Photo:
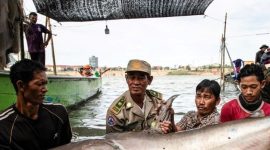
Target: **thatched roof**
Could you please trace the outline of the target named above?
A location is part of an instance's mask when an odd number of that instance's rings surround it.
[[[33,0],[38,13],[40,13],[53,19],[61,22],[66,21],[87,21],[104,20],[121,19],[142,18],[165,17],[178,16],[203,15],[205,11],[210,4],[214,0]]]

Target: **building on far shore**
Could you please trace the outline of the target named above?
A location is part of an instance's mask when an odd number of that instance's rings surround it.
[[[93,56],[89,58],[89,65],[93,67],[94,68],[98,68],[98,57]]]

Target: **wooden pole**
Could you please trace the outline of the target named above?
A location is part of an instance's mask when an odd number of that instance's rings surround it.
[[[223,83],[224,77],[223,72],[223,68],[222,70],[223,66],[223,54],[222,56],[223,52],[223,35],[222,33],[221,40],[220,55],[220,85],[224,84]]]
[[[46,17],[45,22],[45,27],[48,28],[48,19],[50,18]],[[43,41],[44,40],[45,43],[46,39],[46,35],[48,34],[45,34],[44,37]]]
[[[226,90],[225,89],[225,80],[224,82],[225,78],[225,56],[226,42],[226,31],[227,17],[227,12],[225,15],[224,30],[222,41],[223,44],[221,45],[223,45],[222,50],[222,55],[221,53],[222,57],[222,62],[221,67],[222,65],[222,72],[221,70],[222,74],[222,79],[223,81],[221,89],[222,87],[222,91]]]
[[[223,35],[223,44],[222,55],[223,59],[222,64],[222,68],[223,78],[222,91],[226,90],[225,89],[225,39]]]
[[[51,45],[52,53],[53,63],[53,67],[54,75],[57,75],[56,69],[56,65],[55,56],[54,49],[53,36],[51,38]],[[47,17],[48,20],[46,21],[48,21],[49,29],[51,32],[52,33],[51,25],[50,20],[51,19]]]
[[[232,59],[228,50],[227,46],[225,44],[225,49],[230,60],[231,67],[233,68],[233,71],[235,71]]]
[[[24,31],[23,26],[23,0],[20,1],[21,5],[20,3],[20,8],[19,9],[21,10],[19,10],[21,18],[20,23],[20,53],[21,59],[24,59],[25,58],[24,45],[24,35],[23,37],[24,32],[23,29]]]

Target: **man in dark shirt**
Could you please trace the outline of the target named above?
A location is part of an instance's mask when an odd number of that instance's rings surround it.
[[[46,68],[38,62],[33,61],[28,59],[23,60],[19,61],[11,67],[10,78],[16,92],[17,98],[16,104],[12,105],[1,113],[0,114],[0,149],[27,150],[40,150],[47,149],[59,146],[70,142],[72,135],[71,129],[67,112],[64,106],[57,104],[43,104],[43,101],[48,88],[46,86],[48,81],[45,72]]]
[[[266,82],[264,88],[262,90],[262,97],[265,102],[270,103],[270,69],[269,67],[266,71],[265,69],[265,80]]]
[[[263,52],[265,53],[261,56],[261,60],[260,64],[265,66],[267,69],[267,65],[270,64],[270,48],[267,48],[266,52]]]
[[[264,45],[261,46],[260,49],[256,54],[255,60],[255,64],[260,64],[262,55],[263,55],[265,51],[268,47],[268,46],[264,44]]]
[[[41,62],[45,67],[45,48],[48,44],[49,40],[51,39],[52,33],[44,26],[40,24],[36,24],[37,20],[37,13],[33,12],[31,12],[29,16],[30,21],[31,22],[24,25],[24,29],[27,41],[28,49],[30,56],[32,60]],[[43,40],[42,33],[48,34],[48,36],[45,42]]]

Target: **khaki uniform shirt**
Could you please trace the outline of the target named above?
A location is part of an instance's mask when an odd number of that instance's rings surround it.
[[[156,124],[155,120],[156,120],[157,111],[156,109],[158,105],[159,104],[163,104],[162,95],[159,93],[152,90],[147,90],[145,95],[144,105],[143,110],[144,108],[144,113],[143,111],[132,99],[129,91],[127,91],[114,101],[108,109],[107,111],[106,120],[106,133],[118,132],[133,131],[140,131],[146,129],[148,129],[155,126]]]
[[[217,124],[219,123],[219,119],[220,115],[216,109],[212,112],[212,113],[208,115],[201,118],[198,118],[197,116],[197,112],[193,111],[190,111],[184,115],[182,119],[175,125],[178,126],[183,130],[190,130],[192,129],[204,127],[210,125]]]

